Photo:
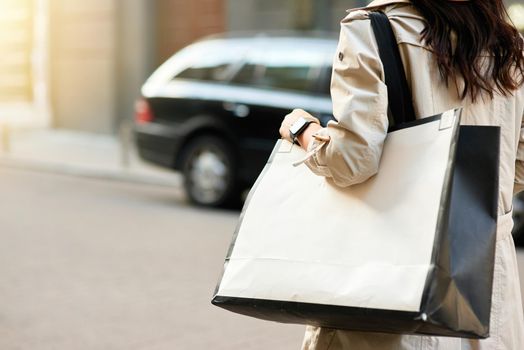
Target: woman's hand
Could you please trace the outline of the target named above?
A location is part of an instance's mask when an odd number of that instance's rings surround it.
[[[313,133],[317,131],[321,128],[319,120],[307,112],[301,109],[294,109],[290,114],[286,115],[282,123],[279,131],[282,138],[292,142],[292,140],[289,131],[290,127],[301,117],[312,122],[303,133],[299,136],[298,140],[300,144],[303,148],[307,148],[308,142]]]

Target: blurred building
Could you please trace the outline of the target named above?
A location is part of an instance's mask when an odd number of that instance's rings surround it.
[[[122,120],[132,119],[134,99],[138,96],[140,86],[153,69],[176,51],[196,39],[214,33],[230,30],[333,29],[346,8],[366,1],[318,0],[92,0],[88,1],[70,0],[0,0],[0,123],[7,120],[11,123],[23,120],[30,124],[108,133],[114,132]]]
[[[365,0],[100,0],[0,0],[0,122],[21,123],[106,133],[115,132],[122,121],[132,119],[134,99],[138,96],[140,86],[155,67],[179,49],[198,38],[214,33],[228,31],[309,30],[338,31],[338,23],[345,15],[345,8],[367,5]],[[524,7],[521,0],[509,0],[515,17],[524,22]]]
[[[122,120],[132,118],[134,100],[138,95],[140,86],[155,67],[176,50],[197,38],[213,33],[226,31],[226,3],[222,0],[92,0],[88,1],[70,0],[0,0],[0,123],[48,126],[106,133],[114,132]]]
[[[0,123],[10,122],[21,123],[33,123],[37,120],[45,122],[49,118],[48,97],[43,83],[46,74],[45,55],[46,51],[45,44],[45,32],[39,29],[45,27],[44,19],[42,15],[42,2],[34,0],[0,0]],[[35,120],[35,114],[40,117]]]
[[[346,14],[346,9],[361,6],[365,6],[370,1],[362,0],[356,0],[352,1],[342,0],[293,0],[289,1],[271,0],[228,0],[228,29],[236,31],[241,30],[277,30],[296,29],[328,31],[338,31],[338,26],[339,22]]]

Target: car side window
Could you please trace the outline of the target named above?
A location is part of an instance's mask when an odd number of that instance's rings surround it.
[[[201,65],[190,67],[186,69],[177,75],[176,78],[185,79],[195,80],[212,81],[223,81],[227,79],[227,75],[228,69],[230,65],[226,63],[219,63],[217,62],[213,64],[207,62]]]
[[[324,63],[324,59],[325,55],[321,52],[317,52],[305,48],[301,48],[299,43],[293,44],[291,39],[269,44],[258,52],[251,53],[247,58],[245,64],[235,75],[231,82],[235,84],[264,88],[303,92],[314,92],[319,77]]]
[[[284,64],[272,64],[267,66],[263,78],[259,81],[259,85],[264,87],[281,89],[285,90],[302,91],[306,92],[312,90],[314,79],[317,75],[313,68],[304,64],[294,65],[288,63]]]
[[[234,72],[234,68],[239,62],[246,49],[245,45],[232,41],[228,43],[221,41],[219,42],[211,42],[202,44],[194,49],[185,56],[190,56],[187,66],[178,73],[173,78],[213,82],[221,82],[228,81]]]
[[[264,73],[265,69],[264,63],[263,61],[265,46],[261,46],[260,43],[255,43],[246,54],[243,58],[241,67],[236,71],[230,82],[236,85],[251,86],[256,86],[257,82]]]

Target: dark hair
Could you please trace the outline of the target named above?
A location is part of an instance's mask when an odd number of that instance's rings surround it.
[[[456,2],[445,0],[412,0],[412,4],[426,20],[426,25],[422,33],[422,38],[429,49],[433,51],[440,73],[447,85],[451,82],[456,84],[462,100],[469,96],[474,100],[486,92],[491,99],[496,91],[507,97],[524,83],[524,73],[523,40],[516,28],[511,24],[502,0],[478,0],[462,2]],[[463,77],[464,83],[463,87],[458,86],[459,77]],[[455,45],[452,44],[456,37]]]

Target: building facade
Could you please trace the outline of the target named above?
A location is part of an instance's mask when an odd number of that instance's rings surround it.
[[[347,9],[366,5],[370,1],[362,0],[290,0],[286,1],[276,0],[228,0],[228,29],[233,31],[252,30],[299,30],[338,31],[338,26],[340,21],[345,15]]]
[[[97,132],[114,132],[123,120],[132,118],[134,101],[138,95],[140,86],[155,67],[167,58],[176,50],[198,38],[212,33],[224,31],[224,6],[222,0],[158,0],[154,1],[140,0],[93,0],[84,2],[65,0],[48,0],[50,11],[50,86],[53,116],[51,125],[62,128],[71,128]]]

